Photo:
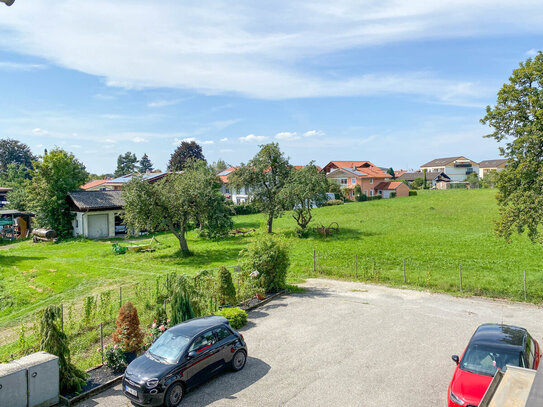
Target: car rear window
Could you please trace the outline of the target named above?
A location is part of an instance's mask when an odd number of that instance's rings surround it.
[[[463,370],[478,374],[490,376],[494,376],[498,368],[501,370],[506,370],[506,365],[519,366],[523,366],[522,358],[520,352],[510,351],[502,349],[489,347],[484,345],[472,345],[466,350],[459,367]]]

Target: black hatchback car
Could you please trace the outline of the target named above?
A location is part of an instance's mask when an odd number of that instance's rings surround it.
[[[163,405],[169,407],[178,406],[185,392],[216,374],[226,367],[230,367],[233,371],[239,371],[244,367],[247,357],[247,348],[243,336],[229,326],[227,319],[217,316],[210,316],[190,320],[170,328],[159,337],[145,353],[130,363],[125,372],[122,383],[123,392],[133,404],[140,406],[159,406]]]

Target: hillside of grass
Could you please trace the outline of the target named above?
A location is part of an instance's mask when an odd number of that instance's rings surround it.
[[[459,265],[462,267],[464,293],[523,300],[523,270],[527,270],[528,300],[537,303],[543,301],[542,247],[533,244],[524,236],[516,236],[510,245],[493,235],[493,221],[497,216],[495,190],[452,190],[448,191],[422,191],[418,196],[340,205],[315,209],[313,226],[338,222],[340,234],[325,238],[314,233],[309,238],[301,239],[294,235],[295,223],[288,212],[274,222],[274,233],[287,241],[291,256],[290,279],[320,276],[374,281],[394,285],[403,285],[403,263],[405,259],[408,286],[459,293]],[[110,241],[72,240],[56,244],[25,241],[0,247],[1,295],[0,330],[20,324],[47,304],[80,303],[85,296],[131,284],[135,293],[139,284],[153,285],[157,278],[172,272],[193,274],[200,270],[236,264],[238,253],[259,233],[216,241],[202,240],[192,231],[188,236],[189,247],[195,255],[187,258],[178,256],[178,241],[170,234],[157,235],[159,243],[155,252],[114,255]],[[235,227],[265,229],[266,216],[260,214],[235,217]],[[315,267],[313,257],[314,251],[316,255]]]

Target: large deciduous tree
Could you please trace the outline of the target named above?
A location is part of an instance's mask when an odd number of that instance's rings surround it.
[[[499,216],[495,226],[496,234],[509,241],[513,233],[527,233],[531,241],[542,243],[541,227],[543,223],[543,53],[539,52],[533,59],[529,58],[514,70],[508,82],[504,84],[498,93],[497,102],[494,107],[487,106],[485,117],[480,121],[492,128],[493,132],[486,136],[503,143],[499,151],[507,160],[507,167],[497,175]]]
[[[281,215],[283,211],[285,202],[280,194],[290,175],[291,167],[288,161],[280,150],[278,143],[269,143],[271,144],[262,145],[260,151],[246,164],[242,164],[238,170],[233,173],[229,180],[229,184],[235,189],[239,189],[244,188],[248,189],[251,201],[255,203],[260,210],[267,213],[268,217],[267,224],[267,232],[272,234],[273,219]]]
[[[87,174],[84,165],[76,159],[74,155],[59,148],[55,148],[47,154],[39,161],[34,162],[34,169],[31,173],[32,177],[27,189],[28,203],[31,209],[36,212],[39,225],[54,229],[59,237],[67,237],[72,235],[72,222],[73,216],[70,212],[66,199],[69,192],[77,190],[87,179]]]
[[[222,159],[218,159],[217,161],[212,163],[211,166],[216,173],[219,173],[229,168],[231,166],[223,160]]]
[[[7,195],[8,204],[6,206],[7,209],[14,209],[24,211],[28,209],[27,194],[26,190],[30,177],[30,172],[23,164],[9,163],[6,170],[0,173],[0,182],[3,187],[7,187],[13,189]]]
[[[118,156],[117,163],[117,167],[114,173],[114,176],[117,177],[130,174],[135,172],[137,167],[137,162],[138,162],[137,158],[135,154],[130,152],[127,152]]]
[[[202,151],[202,147],[194,141],[183,141],[176,149],[171,156],[168,166],[168,170],[173,172],[178,171],[183,171],[188,164],[192,161],[200,160],[205,162],[205,158]]]
[[[287,183],[282,190],[280,194],[281,198],[287,202],[289,208],[293,208],[292,215],[300,228],[300,235],[305,235],[307,226],[312,221],[312,213],[311,211],[313,207],[322,205],[327,199],[326,193],[328,189],[328,182],[326,176],[317,169],[312,161],[310,164],[300,169],[292,171]]]
[[[201,161],[194,161],[189,163],[183,174],[174,173],[169,175],[157,183],[151,184],[139,177],[134,177],[124,188],[125,211],[124,220],[129,229],[152,231],[169,230],[177,237],[182,254],[186,255],[190,254],[186,237],[186,231],[199,226],[202,233],[207,236],[214,237],[228,233],[232,225],[230,213],[226,207],[224,198],[219,191],[220,185],[217,176]]]
[[[9,164],[15,164],[23,167],[28,170],[32,168],[32,162],[37,159],[32,153],[29,147],[25,144],[13,139],[0,139],[0,172],[6,171]]]
[[[138,169],[140,173],[148,173],[153,171],[153,165],[147,154],[145,153],[140,160]]]

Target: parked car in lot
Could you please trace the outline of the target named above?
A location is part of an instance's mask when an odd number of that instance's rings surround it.
[[[478,406],[494,376],[497,370],[506,370],[506,365],[517,366],[532,369],[537,369],[540,361],[540,349],[538,343],[524,328],[500,324],[483,324],[477,328],[460,358],[456,355],[451,356],[457,365],[448,389],[448,407],[455,407],[459,406],[470,407]]]
[[[173,407],[179,405],[185,392],[228,367],[235,371],[241,370],[245,366],[247,355],[247,347],[243,336],[230,327],[226,318],[215,316],[211,316],[189,320],[170,328],[157,339],[145,353],[130,363],[125,372],[122,382],[123,393],[134,404],[140,406],[162,406]]]

